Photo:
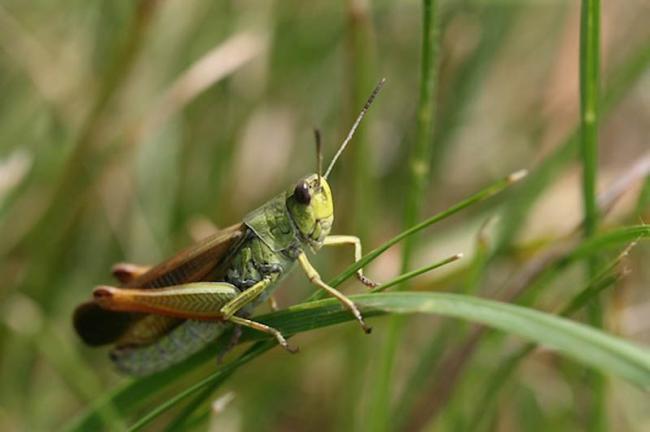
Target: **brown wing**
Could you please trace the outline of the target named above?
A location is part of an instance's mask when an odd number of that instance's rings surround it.
[[[233,250],[239,240],[243,238],[246,228],[244,224],[239,224],[224,229],[155,266],[126,285],[130,288],[156,288],[206,280],[217,277],[216,272],[232,254],[228,253]],[[141,345],[149,343],[176,327],[183,320],[147,314],[119,312],[104,310],[91,300],[82,304],[76,308],[73,318],[73,324],[78,334],[88,345],[97,346],[117,342],[121,345]]]

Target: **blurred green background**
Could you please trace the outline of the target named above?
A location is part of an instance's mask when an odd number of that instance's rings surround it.
[[[0,0],[0,431],[56,430],[109,389],[128,379],[115,373],[103,349],[86,349],[71,328],[73,306],[88,297],[94,285],[111,282],[110,267],[117,261],[153,264],[221,226],[229,225],[315,168],[312,127],[323,130],[326,163],[330,159],[375,83],[383,76],[389,80],[332,176],[337,234],[358,234],[368,251],[404,229],[405,197],[409,195],[409,156],[416,141],[423,11],[419,1],[200,1],[196,0],[42,1]],[[430,177],[420,202],[422,217],[445,208],[499,178],[524,167],[532,171],[528,184],[468,210],[417,237],[411,268],[463,251],[465,260],[412,282],[409,289],[469,292],[496,298],[531,260],[573,232],[582,219],[580,168],[572,138],[579,123],[579,2],[554,1],[449,1],[437,4],[439,46]],[[372,336],[364,336],[354,323],[298,334],[299,356],[275,349],[242,368],[205,401],[189,430],[371,430],[390,320],[376,319]],[[602,4],[602,92],[598,191],[606,192],[622,181],[624,194],[602,222],[603,229],[650,219],[650,183],[646,179],[650,146],[650,2],[637,0]],[[524,344],[515,337],[486,337],[457,377],[451,378],[441,365],[465,342],[467,323],[416,316],[403,324],[388,394],[392,430],[471,430],[468,421],[478,408],[480,392],[501,361]],[[588,427],[590,386],[583,367],[543,348],[529,355],[482,413],[483,427],[493,430],[581,430]],[[640,243],[625,261],[626,276],[607,292],[603,317],[608,331],[644,345],[650,343],[650,247]],[[650,429],[649,395],[617,379],[607,378],[605,396],[606,420],[613,430],[641,431]],[[534,300],[536,309],[555,311],[585,282],[581,265],[569,267]],[[302,301],[314,290],[298,272],[286,280],[277,295],[281,308]],[[366,274],[381,282],[400,273],[400,249],[396,246],[371,265]],[[314,261],[327,280],[351,262],[350,250],[323,251]],[[235,397],[219,414],[209,403],[230,391]],[[211,363],[171,390],[184,389],[215,365]],[[358,283],[349,282],[344,292],[363,292]],[[167,423],[173,411],[153,426]]]

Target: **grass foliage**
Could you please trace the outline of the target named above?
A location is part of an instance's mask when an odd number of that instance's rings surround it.
[[[0,339],[0,430],[233,430],[632,430],[647,430],[650,382],[648,245],[650,209],[649,115],[643,99],[650,68],[649,9],[641,4],[600,6],[601,1],[563,2],[353,2],[211,2],[167,0],[107,2],[1,2],[0,7]],[[255,319],[281,329],[302,352],[289,356],[261,333],[245,330],[240,344],[218,365],[215,358],[231,340],[230,331],[186,361],[154,375],[136,379],[118,376],[103,350],[83,347],[70,326],[71,311],[97,284],[108,283],[113,262],[155,263],[220,226],[228,226],[315,167],[312,126],[323,130],[326,163],[351,124],[369,91],[382,75],[388,82],[330,178],[335,197],[335,234],[359,234],[365,247],[362,260],[350,266],[351,251],[321,252],[314,260],[321,273],[352,296],[375,329],[366,337],[337,302],[314,290],[298,271],[277,290],[281,311],[257,310]],[[354,272],[360,268],[384,284],[370,292],[354,283]]]

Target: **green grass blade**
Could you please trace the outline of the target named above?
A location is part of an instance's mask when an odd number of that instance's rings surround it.
[[[393,246],[405,239],[427,228],[432,225],[445,219],[472,205],[485,200],[501,192],[520,180],[525,177],[527,171],[518,171],[498,181],[443,211],[436,214],[422,222],[402,232],[367,254],[358,261],[352,264],[328,283],[332,286],[336,287],[354,275],[357,270],[364,267],[377,258]],[[309,299],[312,300],[322,298],[325,294],[317,292]]]
[[[430,157],[433,147],[432,137],[434,126],[436,77],[437,79],[437,54],[439,26],[438,6],[436,0],[422,0],[422,6],[423,26],[422,30],[419,104],[417,114],[417,135],[414,147],[412,149],[409,164],[409,180],[408,195],[406,201],[404,223],[406,227],[414,226],[420,215],[426,185],[429,180],[430,162]],[[411,255],[415,242],[413,238],[407,238],[404,245],[402,271],[408,271]]]
[[[497,243],[497,251],[502,252],[508,249],[520,231],[526,220],[529,210],[546,188],[577,155],[579,140],[579,131],[577,127],[558,147],[535,168],[531,170],[526,182],[514,193],[504,211],[503,220],[507,220],[509,224],[502,226]],[[650,40],[647,40],[635,53],[613,71],[611,80],[603,93],[601,111],[601,115],[607,114],[633,87],[643,76],[650,64]]]
[[[583,363],[624,378],[636,385],[646,388],[650,386],[650,350],[638,346],[588,326],[546,313],[515,305],[463,295],[443,293],[396,292],[392,293],[364,294],[351,297],[368,317],[388,313],[411,314],[416,313],[435,314],[463,319],[476,323],[481,323],[555,349],[562,353]],[[287,334],[293,334],[351,320],[352,316],[333,299],[327,299],[294,306],[285,311],[258,317],[260,321],[277,328]],[[265,336],[245,330],[243,338],[257,340]]]
[[[187,430],[188,423],[191,421],[193,415],[211,395],[226,377],[224,377],[220,380],[215,380],[210,382],[210,384],[205,386],[200,393],[197,394],[170,422],[165,428],[165,432],[170,432]]]
[[[394,286],[396,286],[415,277],[443,266],[449,264],[462,258],[464,254],[459,253],[432,264],[410,272],[405,273],[399,276],[393,280],[387,283],[378,286],[372,289],[371,292],[382,292]]]
[[[477,405],[472,414],[468,423],[470,430],[479,430],[479,426],[487,413],[491,412],[498,399],[497,396],[499,392],[505,385],[516,370],[518,365],[538,346],[534,343],[526,345],[502,362],[494,373],[490,374],[487,385],[483,386],[483,393]],[[626,255],[629,248],[626,248],[626,250],[601,271],[601,273],[584,288],[578,292],[562,311],[561,315],[566,317],[570,316],[585,306],[589,300],[593,299],[597,294],[612,286],[620,279],[621,275],[613,273],[615,267],[618,266],[624,255]]]
[[[438,0],[422,0],[422,32],[421,43],[420,92],[416,126],[417,136],[410,155],[408,175],[408,189],[405,206],[404,227],[413,226],[420,216],[426,185],[430,180],[431,158],[435,144],[433,140],[438,55],[438,44],[440,21]],[[368,428],[375,431],[388,430],[390,426],[390,390],[399,336],[402,331],[403,324],[400,317],[395,317],[391,322],[379,355],[379,364],[376,375],[372,380],[373,384]],[[410,237],[405,239],[402,251],[401,271],[406,272],[410,269],[411,261],[417,238]]]
[[[590,257],[604,252],[613,247],[628,244],[643,238],[650,237],[650,225],[639,225],[612,230],[589,239],[582,240],[582,242],[547,265],[545,269],[531,279],[526,285],[523,291],[506,294],[507,298],[517,299],[521,304],[529,305],[533,304],[536,297],[548,284],[562,274],[563,270],[575,263]],[[426,390],[429,395],[435,395],[438,399],[436,408],[428,416],[430,420],[439,414],[441,409],[450,399],[453,389],[448,384],[459,379],[462,375],[462,370],[469,362],[478,347],[475,337],[481,336],[473,333],[460,343],[459,348],[453,351],[443,362],[450,361],[455,362],[446,364],[441,370],[446,370],[452,363],[455,370],[455,377],[434,377],[434,383],[432,388]],[[449,379],[445,383],[440,379]]]
[[[600,234],[584,241],[571,252],[563,262],[566,263],[588,257],[593,254],[606,251],[621,244],[630,243],[642,238],[650,237],[650,225],[644,224],[614,229]]]
[[[94,430],[102,426],[101,417],[99,413],[103,406],[113,405],[115,409],[124,414],[140,409],[152,394],[160,392],[192,370],[214,358],[220,347],[230,341],[230,333],[226,332],[217,343],[180,364],[154,375],[136,380],[116,389],[97,400],[83,413],[72,421],[65,430],[73,431]],[[351,320],[351,315],[341,309],[334,300],[322,300],[317,302],[307,303],[295,306],[287,310],[261,316],[255,319],[278,328],[289,335]],[[614,245],[629,242],[642,237],[650,237],[650,226],[643,225],[615,230],[586,241],[575,249],[570,259],[578,261],[594,251],[601,251]],[[390,294],[384,293],[354,297],[364,309],[366,316],[372,316],[387,312],[408,313],[406,309],[401,309],[389,301],[383,305],[383,309],[377,307],[367,308],[374,303],[368,301],[368,296],[381,299]],[[486,318],[485,322],[477,315],[475,320],[471,311],[465,316],[457,316],[473,322],[480,322],[505,331],[526,336],[517,332],[518,328],[508,329]],[[447,309],[436,310],[436,302],[427,313],[438,313],[450,316],[455,316],[449,302],[440,303]],[[251,331],[244,331],[242,341],[259,339],[261,335]],[[462,305],[465,298],[469,302],[486,302],[486,300],[475,299],[469,296],[452,295],[452,299],[459,297]],[[411,312],[425,312],[417,302],[413,301]],[[509,305],[505,305],[526,311],[530,309]],[[419,270],[411,273],[414,275],[423,273]],[[446,299],[446,294],[431,294],[435,296],[441,295]],[[466,310],[461,308],[457,314],[461,314]],[[539,344],[545,342],[530,338]],[[491,318],[497,319],[501,311]],[[618,371],[623,369],[617,363]],[[401,276],[395,280],[402,282]],[[221,369],[214,374],[222,373]],[[386,283],[391,285],[395,281]],[[415,293],[425,295],[429,293]]]
[[[598,209],[596,188],[598,157],[598,128],[600,77],[600,0],[582,0],[582,6],[580,39],[580,100],[581,152],[583,172],[582,178],[585,234],[589,236],[593,235],[597,229],[598,217]]]
[[[127,430],[133,432],[141,430],[161,414],[171,408],[184,399],[199,391],[212,386],[216,386],[221,382],[225,381],[240,365],[247,363],[274,346],[275,344],[270,341],[257,344],[236,360],[226,365],[207,377],[167,400],[142,417]]]
[[[518,303],[529,305],[533,303],[539,293],[566,268],[580,260],[587,259],[609,250],[613,248],[627,243],[631,243],[641,238],[646,238],[650,236],[650,225],[638,225],[615,229],[584,240],[569,252],[546,267],[543,272],[536,276],[526,288],[525,292]],[[518,293],[517,297],[521,297]]]
[[[638,346],[585,325],[546,313],[523,307],[464,295],[441,293],[397,292],[393,293],[362,294],[351,297],[366,316],[375,316],[389,313],[402,314],[437,314],[483,324],[557,350],[561,353],[582,363],[623,378],[642,388],[650,388],[650,350]],[[352,316],[334,298],[297,305],[287,310],[259,317],[259,321],[276,328],[285,334],[290,335],[353,320]],[[266,345],[249,350],[248,354],[185,390],[156,408],[133,425],[130,430],[139,430],[176,403],[202,389],[268,349]],[[263,340],[268,338],[260,333],[245,328],[242,340]]]
[[[580,32],[580,114],[582,167],[583,171],[582,180],[584,215],[584,233],[586,237],[592,237],[596,232],[598,227],[599,213],[597,198],[598,139],[599,117],[600,85],[600,0],[582,0],[581,7]],[[592,397],[589,420],[592,430],[606,430],[605,388],[604,378],[596,373],[592,373],[590,377],[592,384],[588,389]],[[598,298],[593,298],[588,306],[587,311],[589,321],[594,325],[603,326],[602,305]],[[599,263],[599,257],[593,256],[587,262],[590,278],[595,277],[598,271]]]
[[[415,405],[419,398],[427,398],[421,394],[425,388],[430,387],[434,377],[431,372],[437,368],[440,359],[450,341],[456,340],[466,334],[467,326],[463,326],[456,322],[446,321],[440,326],[427,343],[417,361],[417,365],[412,370],[392,410],[393,422],[394,429],[399,430],[403,429],[416,408]],[[475,254],[467,272],[467,281],[463,285],[462,294],[475,294],[479,288],[489,263],[488,259],[491,253],[489,243],[485,232],[486,228],[490,223],[490,219],[481,226],[476,239]]]

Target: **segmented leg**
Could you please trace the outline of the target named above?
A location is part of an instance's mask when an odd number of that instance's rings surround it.
[[[130,282],[148,271],[152,267],[146,266],[142,266],[130,263],[116,263],[112,268],[112,275],[121,283],[126,284]]]
[[[360,312],[357,307],[352,301],[339,291],[323,282],[318,272],[311,264],[303,252],[298,256],[298,260],[304,272],[312,283],[325,290],[340,301],[344,306],[350,310],[360,324],[365,333],[371,333],[371,327],[367,326]]]
[[[298,351],[297,348],[290,347],[280,331],[264,324],[235,315],[241,308],[255,300],[261,294],[266,290],[271,283],[271,279],[266,278],[244,291],[235,298],[229,301],[221,310],[221,314],[224,319],[238,325],[248,327],[274,336],[280,345],[288,351],[294,353]]]
[[[279,345],[280,345],[284,348],[291,353],[296,353],[299,351],[298,347],[294,348],[290,346],[282,334],[278,330],[258,322],[250,320],[236,316],[232,316],[229,320],[230,321],[241,326],[249,327],[256,330],[269,334],[275,337]]]
[[[273,335],[281,346],[291,352],[297,351],[290,347],[280,332],[274,328],[234,315],[241,309],[256,299],[271,283],[271,279],[265,279],[240,293],[235,286],[224,282],[201,282],[154,289],[132,289],[103,286],[97,287],[93,292],[95,300],[102,308],[118,311],[151,313],[187,319],[227,321]]]
[[[362,247],[360,239],[358,237],[350,235],[330,235],[325,238],[323,245],[326,246],[354,245],[354,252],[355,262],[358,262],[362,256]],[[379,284],[373,281],[364,275],[363,270],[359,269],[356,273],[357,279],[363,284],[370,288],[377,287]]]
[[[252,302],[267,289],[271,282],[271,279],[266,278],[250,287],[228,302],[227,304],[223,305],[220,311],[223,319],[227,320],[243,307]]]
[[[201,282],[154,289],[138,289],[118,288],[107,286],[98,286],[93,292],[95,302],[105,309],[118,311],[150,313],[188,319],[210,320],[217,319],[222,319],[221,308],[240,294],[236,286],[223,282]]]

